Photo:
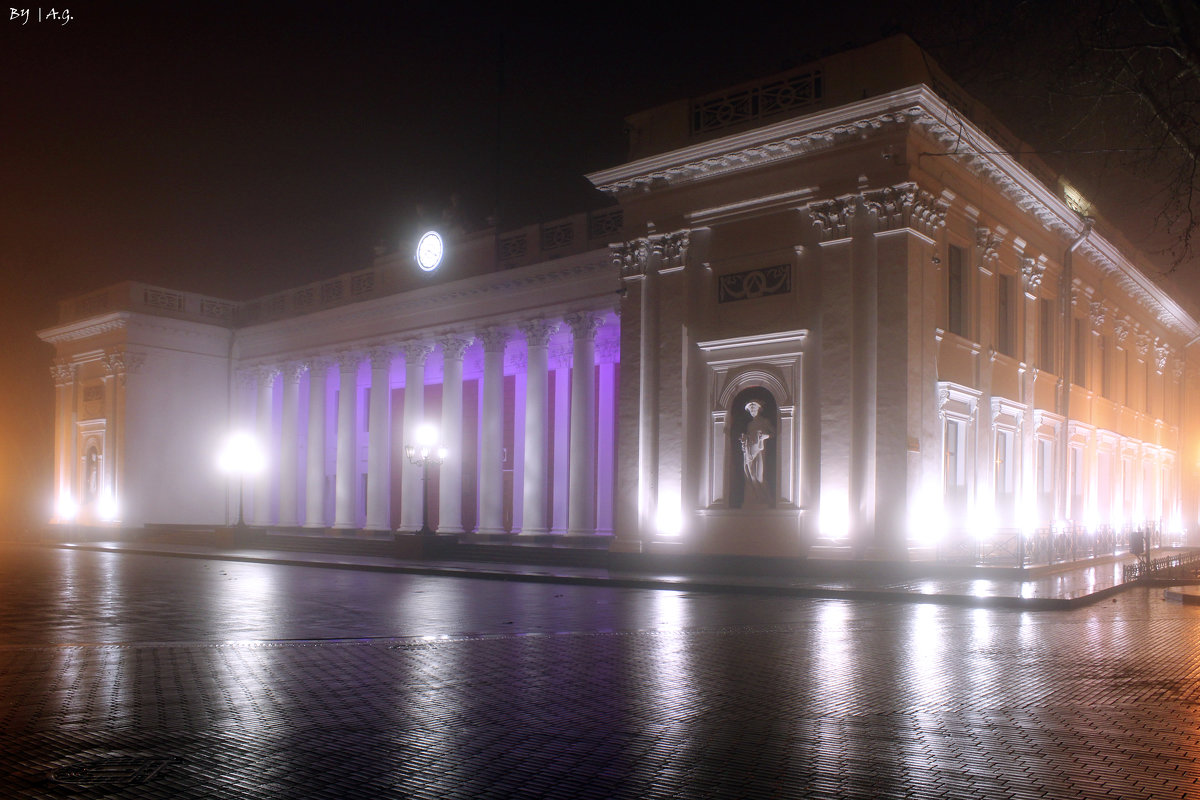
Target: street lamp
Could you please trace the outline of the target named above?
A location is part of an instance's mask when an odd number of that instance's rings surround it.
[[[429,466],[442,464],[448,453],[447,448],[438,445],[438,431],[433,425],[423,424],[416,430],[416,444],[408,444],[405,448],[406,456],[412,464],[422,468],[422,526],[419,535],[434,536],[434,531],[430,528],[428,518],[428,476]]]
[[[244,511],[244,484],[246,476],[253,476],[259,473],[265,465],[264,455],[255,438],[247,432],[235,432],[228,437],[218,455],[218,468],[227,475],[237,476],[239,481],[239,502],[237,528],[245,528]]]

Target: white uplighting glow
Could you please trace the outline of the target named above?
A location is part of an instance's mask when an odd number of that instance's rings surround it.
[[[662,496],[658,506],[655,520],[657,532],[663,537],[676,537],[680,535],[683,525],[683,520],[679,497]]]
[[[231,433],[218,454],[217,465],[220,470],[228,474],[248,476],[260,473],[265,466],[265,456],[256,439],[250,434],[243,431]]]
[[[62,493],[58,498],[55,505],[55,511],[58,521],[67,522],[74,520],[78,512],[78,506],[68,493]]]
[[[837,492],[822,493],[819,520],[820,535],[834,541],[848,539],[849,525],[848,497],[845,493]]]
[[[99,498],[97,512],[100,519],[105,522],[112,522],[117,520],[119,516],[119,510],[117,501],[115,497],[111,492],[107,492]]]
[[[931,545],[940,541],[945,535],[947,527],[946,515],[940,487],[931,484],[926,486],[915,498],[910,508],[908,523],[910,539],[922,544]]]

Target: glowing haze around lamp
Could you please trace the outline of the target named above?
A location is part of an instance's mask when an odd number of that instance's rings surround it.
[[[416,444],[408,444],[405,448],[406,456],[412,464],[422,468],[422,528],[417,532],[421,535],[433,535],[434,531],[430,528],[428,520],[428,471],[430,465],[441,465],[448,454],[447,448],[438,445],[438,431],[433,425],[423,424],[415,432]]]
[[[238,528],[245,527],[244,514],[244,482],[246,477],[258,474],[265,466],[265,457],[255,438],[247,432],[235,432],[228,437],[218,454],[217,464],[219,469],[225,474],[239,477],[239,489]]]

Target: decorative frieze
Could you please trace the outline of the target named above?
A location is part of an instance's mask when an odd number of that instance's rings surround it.
[[[775,266],[756,269],[720,276],[718,280],[718,302],[723,303],[789,293],[792,288],[790,263]]]

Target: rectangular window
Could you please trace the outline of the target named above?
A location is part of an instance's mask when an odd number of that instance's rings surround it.
[[[997,285],[997,350],[1005,355],[1013,356],[1015,351],[1014,323],[1012,311],[1013,305],[1011,301],[1012,289],[1012,279],[1008,274],[999,273]]]
[[[1073,321],[1073,344],[1072,383],[1082,387],[1086,387],[1088,349],[1087,342],[1090,333],[1086,321],[1076,317]]]
[[[963,248],[950,244],[948,251],[948,330],[952,333],[965,337],[967,333],[967,305],[966,301],[967,279],[965,272],[965,252]]]
[[[945,431],[945,484],[947,496],[956,494],[961,484],[960,477],[960,460],[959,439],[960,423],[955,420],[947,420]]]
[[[1111,349],[1107,336],[1101,335],[1096,338],[1098,353],[1097,363],[1098,377],[1101,394],[1106,399],[1112,399],[1112,378]]]
[[[1055,316],[1054,301],[1049,299],[1041,299],[1039,303],[1039,314],[1038,329],[1039,347],[1038,351],[1039,355],[1038,365],[1040,369],[1049,372],[1055,372],[1054,326]]]
[[[1013,491],[1013,466],[1012,462],[1014,437],[1011,431],[1000,430],[996,432],[995,447],[995,478],[996,498],[999,506]]]

